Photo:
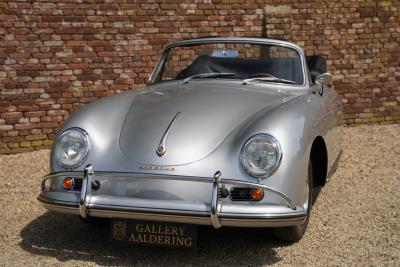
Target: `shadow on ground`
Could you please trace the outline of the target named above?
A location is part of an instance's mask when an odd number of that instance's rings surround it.
[[[51,257],[64,262],[71,260],[94,262],[100,265],[186,265],[247,265],[256,266],[272,264],[281,260],[273,248],[286,245],[274,240],[270,232],[262,229],[227,228],[215,230],[210,227],[200,227],[198,234],[198,250],[190,250],[167,248],[138,246],[120,243],[109,242],[109,225],[90,226],[82,222],[79,217],[47,212],[29,223],[20,233],[22,240],[20,244],[21,248],[33,254]]]

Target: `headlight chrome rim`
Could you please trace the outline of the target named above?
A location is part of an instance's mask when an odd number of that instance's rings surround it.
[[[91,144],[89,136],[87,132],[81,128],[77,127],[71,127],[73,128],[69,128],[64,131],[58,136],[57,140],[54,145],[54,154],[56,154],[57,144],[61,141],[63,137],[71,132],[76,131],[80,132],[82,134],[85,141],[86,147],[84,155],[79,159],[79,161],[72,165],[64,164],[64,163],[60,161],[60,159],[55,156],[55,159],[58,165],[63,168],[69,170],[76,168],[80,166],[84,163],[88,156],[91,150]]]
[[[252,177],[259,179],[267,178],[274,174],[276,172],[280,165],[282,160],[283,154],[282,149],[280,144],[274,136],[270,134],[263,133],[259,133],[251,136],[245,141],[241,149],[239,158],[240,164],[245,173],[251,176]],[[248,146],[250,142],[258,138],[268,138],[273,141],[276,145],[276,146],[278,153],[278,157],[277,161],[274,166],[265,172],[266,173],[260,174],[254,173],[245,166],[244,162],[244,158],[243,158],[246,147]]]

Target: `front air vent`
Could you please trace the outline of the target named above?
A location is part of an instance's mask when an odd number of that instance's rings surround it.
[[[81,191],[82,187],[82,179],[74,178],[74,182],[72,188],[69,190],[74,191]]]
[[[253,201],[251,194],[252,188],[248,187],[235,187],[230,190],[230,197],[232,201]]]

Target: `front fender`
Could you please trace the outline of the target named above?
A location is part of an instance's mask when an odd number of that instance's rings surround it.
[[[83,171],[86,164],[93,164],[100,165],[111,156],[116,156],[120,154],[118,143],[119,139],[119,133],[126,113],[136,93],[132,91],[128,91],[123,93],[103,98],[85,106],[72,113],[69,119],[65,121],[56,136],[55,141],[51,150],[50,163],[50,168],[52,172],[63,171],[64,169],[59,166],[54,159],[54,146],[59,135],[66,130],[73,127],[78,127],[83,129],[89,134],[91,145],[91,150],[88,156],[81,166],[74,168],[75,171]]]
[[[297,205],[305,203],[307,199],[308,193],[307,181],[309,160],[312,144],[315,138],[320,135],[324,130],[324,126],[323,121],[318,119],[317,115],[321,110],[320,103],[314,99],[312,94],[303,94],[275,108],[264,113],[258,114],[238,129],[226,144],[225,150],[230,154],[236,156],[231,165],[237,167],[235,170],[244,180],[258,180],[245,173],[239,164],[235,164],[238,160],[241,148],[247,139],[256,134],[265,133],[273,136],[277,139],[281,146],[283,155],[280,165],[276,172],[270,176],[261,180],[262,183],[280,191],[291,198]]]

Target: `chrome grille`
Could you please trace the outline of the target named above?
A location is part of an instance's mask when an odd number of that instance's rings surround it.
[[[235,187],[230,190],[230,196],[231,200],[236,201],[253,201],[252,197],[251,196],[251,192],[252,188],[248,187]]]
[[[81,191],[82,187],[82,179],[74,178],[74,183],[71,189],[69,190],[74,191]]]

